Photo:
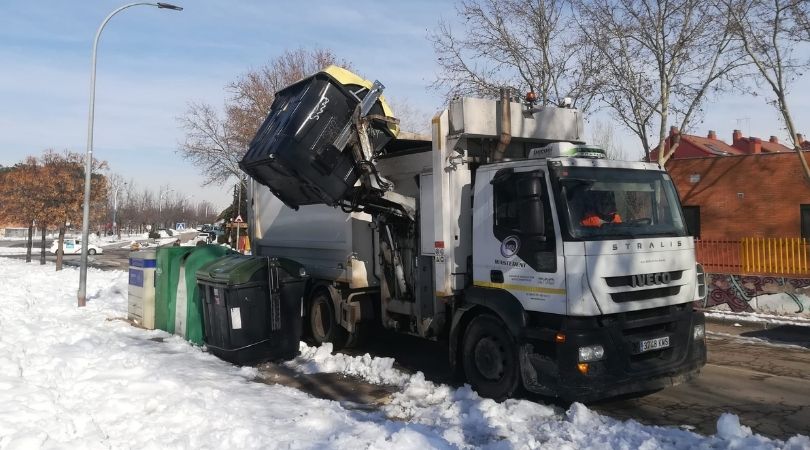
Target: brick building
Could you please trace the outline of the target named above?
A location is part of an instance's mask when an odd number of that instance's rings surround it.
[[[804,179],[798,158],[794,151],[769,152],[763,149],[758,153],[723,155],[672,159],[667,164],[667,168],[677,187],[692,234],[706,240],[737,240],[747,237],[805,237],[810,239],[810,185]],[[805,157],[810,159],[810,152],[805,152]]]

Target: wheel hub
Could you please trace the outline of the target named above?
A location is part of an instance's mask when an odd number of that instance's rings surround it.
[[[490,337],[484,337],[476,343],[474,353],[474,359],[475,365],[479,373],[484,377],[490,380],[498,380],[502,378],[504,372],[505,362],[505,353],[503,349],[496,340]]]

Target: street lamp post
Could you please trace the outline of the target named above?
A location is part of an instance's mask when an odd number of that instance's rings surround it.
[[[188,221],[186,219],[186,202],[192,198],[194,198],[194,194],[188,194],[183,197],[183,200],[181,204],[182,213],[182,217],[183,223],[187,224],[186,226],[188,226]]]
[[[165,225],[162,221],[162,205],[164,196],[168,195],[170,192],[174,192],[173,188],[168,190],[164,191],[159,194],[158,207],[159,205],[159,215],[158,219],[159,219],[160,226],[165,228]]]
[[[181,7],[166,3],[135,2],[121,6],[113,11],[103,20],[96,33],[93,44],[91,72],[87,148],[85,159],[85,176],[81,253],[80,276],[78,294],[78,306],[83,308],[86,304],[86,285],[89,227],[89,202],[91,190],[91,183],[93,136],[94,114],[97,49],[101,33],[105,26],[114,15],[130,7],[143,5],[178,11],[182,11]]]

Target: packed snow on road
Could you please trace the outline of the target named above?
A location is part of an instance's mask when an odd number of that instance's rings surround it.
[[[455,388],[426,381],[421,374],[407,374],[394,368],[392,359],[332,355],[328,346],[313,348],[302,345],[302,354],[286,366],[302,372],[339,372],[399,387],[388,403],[372,411],[353,409],[335,402],[315,398],[293,388],[256,382],[257,369],[233,366],[180,339],[159,331],[145,331],[126,323],[127,272],[89,270],[87,308],[76,308],[78,269],[70,268],[55,273],[53,265],[26,264],[19,260],[0,258],[0,441],[1,449],[28,448],[394,448],[398,449],[453,448],[655,449],[810,448],[809,437],[796,436],[782,442],[754,434],[731,413],[718,417],[716,435],[703,436],[676,427],[658,427],[611,419],[576,403],[566,410],[522,400],[510,400],[500,403],[478,397],[469,387]]]

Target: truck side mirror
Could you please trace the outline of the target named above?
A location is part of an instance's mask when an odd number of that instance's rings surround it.
[[[543,186],[543,177],[538,174],[534,173],[529,176],[519,179],[517,185],[517,190],[519,199],[520,211],[519,215],[521,231],[527,235],[539,237],[545,235],[545,228],[544,205],[541,198]]]

